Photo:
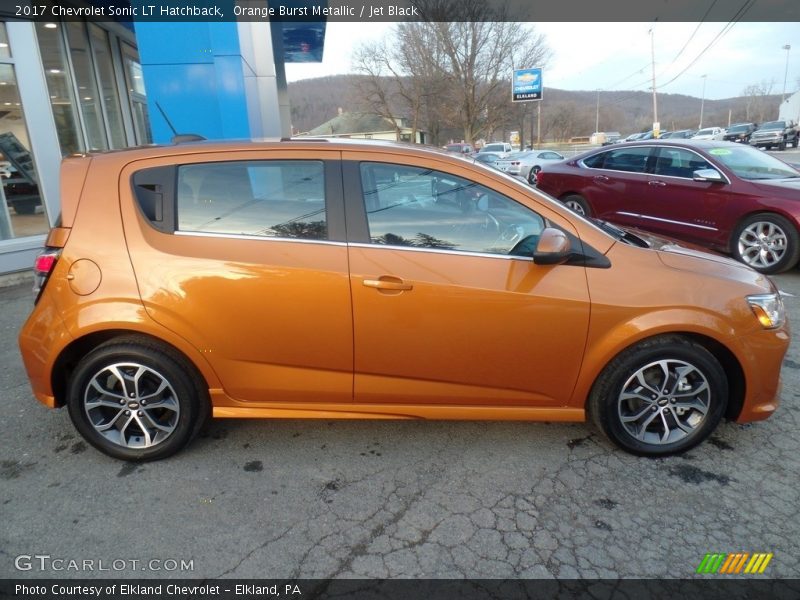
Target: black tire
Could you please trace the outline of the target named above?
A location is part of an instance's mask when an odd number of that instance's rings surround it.
[[[728,394],[728,380],[719,362],[705,347],[679,336],[660,336],[640,343],[622,352],[609,363],[597,379],[590,394],[587,408],[595,425],[622,449],[641,456],[658,457],[684,452],[702,442],[716,428],[726,411]],[[652,365],[658,361],[678,370],[678,378],[665,378],[662,367]],[[643,380],[656,391],[651,394],[635,376],[640,372],[644,373]],[[636,385],[651,396],[640,402]],[[664,380],[667,391],[659,390],[659,376]],[[635,421],[623,422],[624,416],[630,419],[637,417]],[[687,385],[689,389],[681,390],[680,385]],[[624,390],[629,398],[622,399]],[[705,407],[706,413],[702,413],[699,407]],[[668,437],[662,439],[666,430]],[[679,419],[683,427],[678,426]]]
[[[798,148],[798,146],[800,143],[800,135],[799,137],[795,137],[795,138],[792,145],[794,148]]]
[[[29,215],[35,213],[36,206],[38,206],[40,202],[36,199],[31,199],[29,200],[24,200],[12,201],[13,208],[18,215]]]
[[[787,143],[786,139],[783,139],[778,145],[778,150],[783,151],[787,150],[786,149]]]
[[[786,271],[794,267],[800,259],[800,236],[795,228],[785,217],[772,213],[759,213],[750,216],[740,222],[733,234],[731,241],[732,255],[738,260],[765,274],[774,274]],[[764,254],[758,251],[758,241],[754,235],[756,231],[769,231],[769,224],[783,232],[785,243],[775,246],[775,252],[780,252],[780,257],[773,261],[774,256],[770,253]],[[764,224],[763,228],[758,224]]]
[[[581,196],[577,194],[569,194],[562,198],[561,200],[565,205],[578,214],[580,214],[588,218],[593,216],[591,209],[586,200]]]
[[[528,179],[529,184],[535,185],[537,181],[538,174],[541,170],[541,166],[535,165],[537,166],[533,166],[529,172]]]
[[[86,441],[107,455],[129,461],[149,461],[163,459],[179,451],[196,435],[208,419],[210,408],[207,387],[191,364],[175,351],[143,338],[134,337],[112,340],[99,346],[79,362],[68,383],[67,407],[73,424]]]

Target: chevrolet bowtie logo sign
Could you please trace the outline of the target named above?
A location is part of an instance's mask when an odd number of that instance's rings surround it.
[[[695,571],[699,574],[760,574],[764,572],[773,557],[773,553],[707,553]]]

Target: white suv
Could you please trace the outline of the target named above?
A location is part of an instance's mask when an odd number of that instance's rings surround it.
[[[699,130],[691,139],[706,140],[723,140],[726,130],[722,128],[718,127],[711,127],[709,128],[704,128]]]

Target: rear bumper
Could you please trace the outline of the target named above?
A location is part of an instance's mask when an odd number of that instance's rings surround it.
[[[72,340],[55,305],[43,294],[21,331],[18,340],[24,366],[31,384],[35,398],[46,406],[54,409],[57,405],[52,384],[52,371],[56,360],[63,348],[69,344]]]

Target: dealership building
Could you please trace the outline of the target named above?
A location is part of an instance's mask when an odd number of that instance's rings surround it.
[[[211,139],[290,136],[289,104],[283,63],[321,61],[325,30],[324,23],[271,23],[267,20],[214,22],[190,21],[159,22],[100,19],[19,18],[12,7],[0,9],[0,175],[3,197],[0,203],[0,274],[29,269],[44,243],[47,231],[57,222],[60,213],[59,170],[62,158],[71,154],[116,149],[151,143],[169,143],[174,133],[197,133]],[[110,2],[94,0],[89,5],[104,11]],[[109,192],[109,202],[117,196]]]

